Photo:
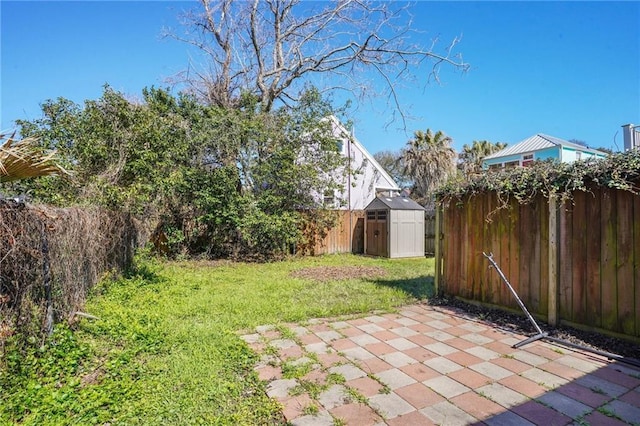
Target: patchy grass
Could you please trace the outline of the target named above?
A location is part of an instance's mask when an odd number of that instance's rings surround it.
[[[153,425],[178,424],[253,425],[281,423],[280,406],[265,396],[264,385],[253,371],[256,356],[239,337],[238,331],[251,329],[258,325],[304,321],[312,318],[393,310],[397,307],[429,296],[433,290],[433,261],[428,259],[378,259],[353,256],[325,256],[267,264],[209,263],[188,262],[163,264],[145,263],[133,276],[114,282],[105,282],[97,287],[85,310],[100,319],[94,320],[83,319],[74,332],[62,326],[42,348],[21,347],[8,342],[0,369],[0,386],[3,390],[3,402],[0,406],[0,423],[43,424],[102,424]],[[332,274],[339,270],[349,271],[348,277],[334,275],[320,283],[296,271],[308,271],[318,267]],[[352,272],[359,269],[368,273],[361,275]]]

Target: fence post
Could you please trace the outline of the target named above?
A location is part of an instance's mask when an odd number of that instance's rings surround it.
[[[445,206],[436,204],[435,211],[435,254],[435,267],[434,286],[435,294],[438,295],[440,294],[440,287],[442,276],[442,242],[443,238],[442,233],[443,211],[444,207]]]
[[[548,283],[548,310],[547,321],[550,326],[558,326],[558,294],[559,266],[559,239],[560,235],[559,228],[559,212],[557,199],[555,195],[550,195],[548,200],[549,216],[549,227],[548,254],[549,258]]]

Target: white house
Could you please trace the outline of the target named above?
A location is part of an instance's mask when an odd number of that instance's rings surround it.
[[[393,196],[398,194],[401,189],[368,151],[336,117],[330,117],[334,135],[339,142],[339,152],[345,159],[349,159],[347,169],[336,170],[334,177],[343,189],[336,190],[314,195],[327,208],[339,211],[339,223],[321,236],[311,244],[301,249],[310,254],[355,253],[364,253],[364,230],[365,208],[378,196]]]
[[[352,133],[344,127],[337,118],[331,117],[335,136],[343,142],[340,147],[342,155],[351,159],[348,172],[343,174],[339,177],[344,188],[343,192],[337,191],[325,195],[325,205],[333,205],[336,209],[345,210],[362,210],[379,195],[383,194],[389,196],[396,195],[402,190],[397,184]]]
[[[483,159],[483,169],[494,169],[507,168],[519,166],[526,166],[537,160],[544,160],[551,159],[563,162],[572,162],[578,160],[584,160],[592,158],[604,158],[608,155],[603,152],[593,149],[561,139],[543,134],[536,134],[518,143],[488,156]]]

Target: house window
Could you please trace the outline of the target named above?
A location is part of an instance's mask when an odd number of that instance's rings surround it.
[[[528,166],[532,164],[534,160],[534,154],[526,154],[522,156],[522,166]]]
[[[335,203],[335,195],[333,190],[328,190],[324,192],[323,203],[325,207],[334,207]]]
[[[502,164],[493,164],[489,165],[489,170],[498,170],[502,168]]]
[[[381,210],[377,212],[377,220],[384,221],[386,221],[387,217],[387,211],[385,210]]]
[[[506,170],[507,169],[514,168],[520,165],[520,161],[518,160],[514,161],[506,162],[504,166]]]
[[[367,211],[367,220],[375,220],[376,216],[376,212],[374,211]]]

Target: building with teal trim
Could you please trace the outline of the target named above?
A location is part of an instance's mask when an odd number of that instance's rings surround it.
[[[546,160],[555,160],[561,162],[572,162],[578,160],[584,160],[596,158],[606,158],[606,153],[558,138],[542,134],[536,134],[518,143],[488,156],[483,159],[483,169],[488,170],[530,165],[533,161]]]

